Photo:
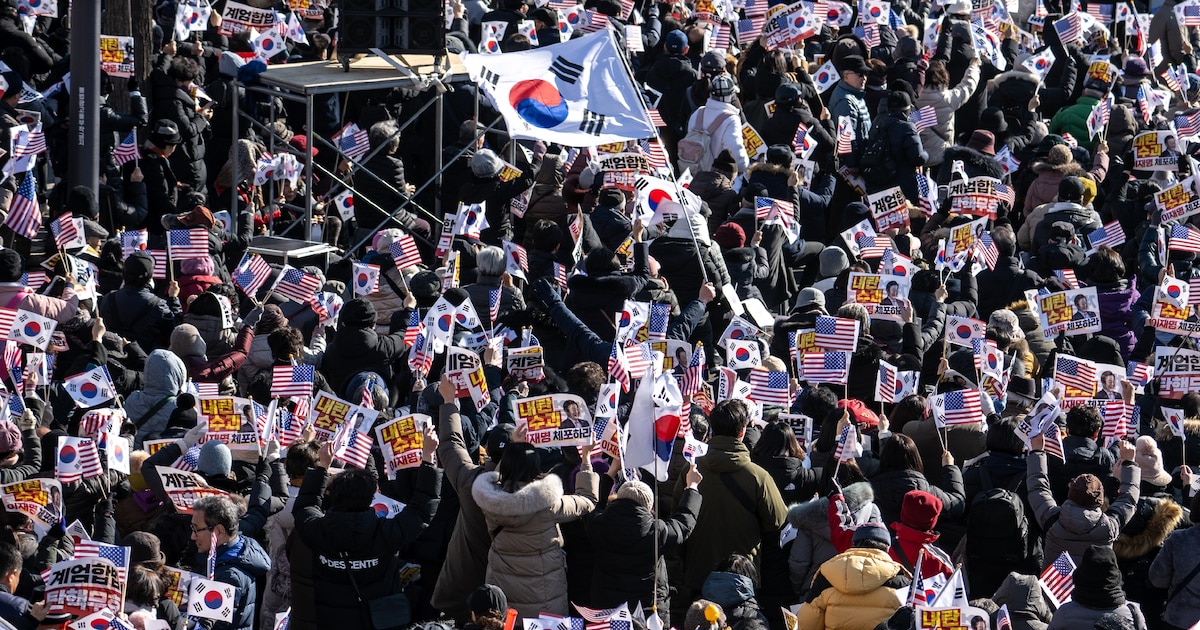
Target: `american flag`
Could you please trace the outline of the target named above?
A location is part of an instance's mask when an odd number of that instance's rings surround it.
[[[837,441],[837,446],[834,453],[835,459],[840,462],[846,462],[856,458],[862,456],[863,452],[861,445],[859,441],[856,427],[852,423],[846,425],[842,430]]]
[[[648,340],[665,340],[668,326],[670,314],[670,304],[654,302],[650,304],[650,310],[647,325]]]
[[[526,249],[521,245],[508,241],[504,241],[504,246],[508,259],[515,263],[518,268],[522,271],[528,271],[528,259]]]
[[[1171,226],[1169,238],[1169,250],[1173,251],[1194,252],[1200,252],[1200,232],[1198,232],[1187,225],[1176,225]]]
[[[624,353],[626,364],[630,377],[635,379],[640,378],[645,375],[650,368],[654,357],[649,343],[627,343],[624,349]]]
[[[585,33],[597,32],[606,28],[609,26],[609,21],[607,16],[594,11],[588,10],[586,13],[586,23],[578,29]]]
[[[1058,35],[1060,40],[1065,44],[1069,44],[1078,41],[1082,34],[1082,26],[1080,16],[1076,13],[1070,13],[1054,22],[1053,26]]]
[[[113,155],[117,165],[120,166],[130,161],[135,161],[140,159],[140,153],[136,141],[136,131],[131,131],[126,137],[114,150]]]
[[[1065,283],[1070,288],[1078,288],[1080,284],[1073,269],[1063,269],[1059,270],[1053,270],[1054,275]]]
[[[852,125],[851,120],[847,117],[839,117],[838,122],[838,131],[836,141],[836,152],[840,155],[852,153],[853,148],[852,144],[855,139],[855,131]]]
[[[585,630],[630,630],[632,617],[627,605],[622,605],[618,607],[609,609],[593,609],[572,604],[577,610],[582,618],[586,621]],[[571,630],[577,630],[573,626]]]
[[[145,250],[147,254],[151,256],[154,262],[154,266],[152,272],[152,278],[157,279],[165,279],[167,276],[167,271],[169,262],[166,250]]]
[[[369,142],[369,135],[367,131],[359,128],[355,123],[349,123],[333,137],[339,150],[350,159],[358,159],[367,153],[370,149]]]
[[[494,325],[498,320],[501,302],[502,293],[500,288],[496,288],[489,291],[489,322]]]
[[[667,126],[663,120],[660,113],[656,108],[650,107],[648,110],[648,119],[653,126],[657,128],[662,128]]]
[[[1136,386],[1144,387],[1153,378],[1154,372],[1154,367],[1148,364],[1130,360],[1127,364],[1127,378]]]
[[[83,438],[60,436],[56,456],[55,478],[61,482],[66,483],[98,477],[103,474],[103,469],[94,440]]]
[[[553,269],[554,277],[561,290],[566,291],[567,289],[567,266],[557,263],[552,263]]]
[[[1060,460],[1065,461],[1064,450],[1061,439],[1061,430],[1055,422],[1047,422],[1047,426],[1044,430],[1044,449],[1047,455],[1051,455],[1056,457]]]
[[[1179,23],[1183,26],[1200,26],[1200,5],[1193,2],[1177,4],[1175,8]]]
[[[1086,10],[1087,14],[1093,17],[1102,24],[1110,24],[1113,20],[1113,13],[1114,5],[1110,4],[1102,4],[1092,1],[1087,4]]]
[[[859,321],[855,320],[821,315],[817,317],[814,328],[815,332],[814,343],[825,350],[839,350],[854,351],[857,347],[859,332]]]
[[[931,178],[921,173],[917,173],[917,180],[919,197],[918,202],[923,214],[929,218],[936,212],[938,203],[937,196],[937,187]]]
[[[199,455],[201,449],[201,445],[195,445],[182,454],[180,458],[173,463],[171,467],[187,472],[193,472],[197,470]]]
[[[1010,615],[1006,604],[1005,604],[1000,606],[1000,607],[996,614],[996,630],[1012,630]]]
[[[773,206],[774,201],[773,198],[756,196],[755,199],[755,218],[758,220],[763,220],[767,218]]]
[[[338,429],[333,438],[334,452],[335,457],[355,466],[366,469],[373,441],[371,436],[360,432],[355,428],[354,423],[348,419]]]
[[[271,395],[280,397],[293,396],[308,396],[312,394],[314,375],[314,369],[312,365],[304,364],[300,365],[279,365],[273,367],[271,391]]]
[[[1121,438],[1128,432],[1127,419],[1129,408],[1123,400],[1106,400],[1101,410],[1103,419],[1103,425],[1101,437]]]
[[[1200,134],[1200,111],[1197,112],[1177,114],[1174,119],[1174,125],[1179,136],[1183,138],[1193,137]]]
[[[394,261],[395,265],[398,270],[402,270],[409,267],[421,265],[423,261],[412,236],[406,233],[403,233],[390,244],[389,248],[389,252]]]
[[[42,129],[42,124],[39,122],[27,135],[25,144],[14,148],[14,157],[17,158],[28,155],[32,155],[44,152],[47,148],[45,134]]]
[[[1095,388],[1096,372],[1095,365],[1088,361],[1082,360],[1072,356],[1060,354],[1056,356],[1054,378],[1057,383],[1087,392],[1093,392]]]
[[[1182,66],[1169,66],[1161,75],[1165,81],[1170,90],[1174,92],[1184,93],[1188,84],[1187,73],[1186,68]]]
[[[709,36],[709,46],[711,50],[726,51],[730,45],[730,27],[720,24],[714,24]]]
[[[889,362],[881,360],[879,363],[879,369],[876,392],[880,402],[887,403],[896,403],[896,391],[901,387],[896,367]]]
[[[918,132],[927,129],[935,128],[938,124],[935,107],[931,105],[920,108],[909,115],[909,120],[916,128]]]
[[[885,234],[865,234],[857,240],[860,249],[859,256],[864,259],[877,259],[882,257],[885,251],[894,247],[891,237]]]
[[[209,249],[208,232],[203,228],[193,228],[184,230],[168,230],[168,254],[171,260],[196,259],[209,257]]]
[[[750,398],[760,403],[778,405],[790,407],[792,400],[788,371],[772,371],[764,369],[751,369],[749,377],[749,383],[751,387]]]
[[[61,249],[71,249],[86,246],[82,231],[83,220],[68,212],[55,219],[50,225],[51,231],[57,246]]]
[[[36,179],[32,172],[26,174],[10,203],[9,211],[4,224],[17,234],[32,240],[42,225],[41,212],[37,202],[36,191]]]
[[[792,143],[795,154],[802,157],[808,155],[815,147],[815,142],[809,136],[809,130],[807,126],[802,123],[798,123],[796,132]]]
[[[881,41],[879,27],[878,23],[867,23],[860,26],[856,26],[852,29],[854,34],[862,39],[869,49],[879,46]]]
[[[1152,114],[1152,108],[1149,103],[1145,86],[1140,86],[1137,93],[1136,102],[1139,113],[1144,122],[1148,123],[1150,121]]]
[[[1110,99],[1106,97],[1098,102],[1089,114],[1086,121],[1088,128],[1090,137],[1095,137],[1101,135],[1105,127],[1109,122],[1111,114],[1111,108],[1112,104]]]
[[[1097,249],[1102,246],[1115,247],[1126,242],[1126,235],[1119,221],[1115,220],[1085,235],[1090,244],[1092,249]]]
[[[285,265],[283,270],[273,290],[290,299],[303,303],[307,302],[322,287],[319,279],[299,269]]]
[[[976,245],[987,267],[994,270],[998,260],[998,250],[995,245],[990,233],[984,232],[976,242]]]
[[[628,365],[624,355],[623,349],[619,343],[614,342],[610,355],[607,368],[610,379],[621,384],[623,392],[628,392],[630,387],[630,377]]]
[[[758,15],[739,20],[737,24],[737,39],[740,44],[748,44],[759,37],[766,22],[766,15]]]
[[[23,272],[21,281],[22,285],[27,287],[34,291],[36,291],[48,282],[48,276],[46,272],[42,271]]]
[[[668,168],[669,162],[667,155],[661,143],[657,140],[642,141],[642,148],[646,156],[650,167],[655,170]]]
[[[234,281],[248,296],[254,296],[270,277],[271,273],[271,268],[264,258],[257,254],[245,253],[231,276]]]
[[[846,384],[848,375],[849,359],[850,353],[845,351],[827,351],[827,352],[805,353],[802,358],[803,379],[810,384],[824,383],[837,384]]]
[[[703,382],[706,358],[703,345],[698,343],[692,353],[689,364],[685,370],[680,383],[680,392],[682,397],[686,400],[699,391]]]
[[[433,359],[432,338],[423,327],[413,341],[410,347],[408,362],[410,368],[414,373],[427,374],[432,364]]]
[[[941,420],[940,425],[958,425],[979,423],[982,415],[981,396],[978,390],[972,389],[948,392],[934,397],[933,404],[935,419]]]
[[[130,562],[130,548],[126,547],[88,540],[84,540],[75,545],[75,558],[100,558],[110,561],[116,566],[119,578],[123,584],[127,581],[127,573]]]
[[[1044,570],[1039,577],[1039,581],[1043,589],[1053,600],[1057,607],[1071,600],[1073,588],[1072,575],[1077,566],[1068,552],[1063,551],[1055,561]]]
[[[305,419],[310,403],[310,397],[306,396],[292,399],[296,401],[295,412],[290,412],[286,409],[278,409],[277,423],[280,446],[287,446],[298,442],[301,438]]]

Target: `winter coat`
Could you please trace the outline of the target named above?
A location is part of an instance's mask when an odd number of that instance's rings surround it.
[[[786,507],[775,484],[768,473],[750,460],[749,452],[742,441],[730,436],[715,436],[710,440],[708,453],[697,460],[697,467],[704,477],[699,489],[705,500],[686,551],[686,585],[691,588],[699,588],[709,573],[732,553],[742,553],[755,560],[762,540],[776,536],[786,517]],[[728,480],[738,486],[753,505],[746,505],[733,493],[721,478],[727,476]],[[682,499],[686,479],[680,479],[675,490],[677,500]]]
[[[865,92],[850,86],[843,81],[839,81],[833,90],[828,108],[831,120],[837,121],[844,117],[849,119],[851,127],[855,133],[851,151],[849,156],[857,156],[869,135],[872,124],[872,119],[865,100]],[[857,160],[851,160],[856,164]]]
[[[221,316],[194,313],[184,314],[183,323],[195,326],[201,338],[205,343],[207,352],[215,356],[222,355],[232,350],[238,334],[234,328],[224,328]],[[265,348],[266,337],[264,334],[263,343]]]
[[[1033,230],[1031,248],[1038,249],[1049,242],[1052,224],[1061,221],[1069,223],[1074,227],[1077,234],[1084,235],[1102,226],[1099,215],[1090,208],[1067,202],[1056,202],[1047,206],[1041,219]],[[1035,215],[1030,215],[1026,224],[1022,225],[1022,230],[1033,221]]]
[[[998,605],[1007,605],[1013,626],[1013,630],[1045,630],[1054,612],[1047,600],[1036,576],[1013,572],[1006,577],[991,599]]]
[[[283,509],[268,517],[265,527],[266,538],[269,543],[267,550],[271,563],[264,588],[263,600],[258,612],[259,616],[259,630],[274,630],[274,617],[276,613],[283,612],[290,607],[292,594],[290,558],[288,552],[288,544],[295,527],[295,518],[292,510],[299,488],[288,486],[289,498]]]
[[[752,461],[764,469],[771,476],[780,492],[785,504],[789,505],[810,500],[817,494],[820,475],[820,470],[816,468],[804,468],[802,459],[789,456],[774,456],[770,457],[754,456]]]
[[[597,511],[584,517],[589,539],[594,550],[605,550],[602,561],[595,562],[591,584],[591,606],[602,608],[614,607],[627,603],[636,606],[637,602],[647,609],[656,602],[660,610],[669,610],[670,589],[664,554],[684,543],[694,528],[701,505],[701,495],[695,490],[686,490],[669,520],[658,519],[647,509],[631,500],[619,499],[611,501],[603,511]],[[654,583],[656,557],[658,564],[657,571],[658,583]],[[654,555],[656,540],[659,553]]]
[[[901,506],[904,496],[908,491],[917,490],[928,492],[939,498],[943,502],[942,519],[949,520],[961,515],[964,509],[964,494],[961,471],[956,465],[942,466],[942,480],[935,486],[931,486],[926,480],[925,476],[915,470],[889,470],[876,473],[869,479],[884,523],[892,523],[900,520]]]
[[[1095,146],[1088,129],[1087,120],[1095,106],[1099,101],[1098,97],[1082,96],[1072,105],[1060,110],[1054,115],[1049,124],[1049,133],[1061,135],[1067,133],[1074,137],[1080,146],[1086,148],[1090,153]]]
[[[403,331],[388,335],[380,335],[370,328],[356,328],[343,325],[331,339],[322,362],[322,371],[329,376],[329,385],[337,395],[344,395],[346,387],[355,374],[366,371],[377,372],[385,381],[390,381],[393,362],[407,356],[408,347],[404,340]]]
[[[510,494],[498,485],[498,472],[485,472],[476,479],[472,487],[472,495],[485,517],[487,526],[492,538],[485,577],[486,583],[497,585],[508,596],[509,607],[517,610],[521,617],[537,616],[541,612],[565,616],[568,612],[566,560],[558,523],[574,520],[592,511],[598,500],[598,474],[581,470],[576,477],[576,495],[564,495],[561,480],[557,475],[548,475],[527,483]]]
[[[803,598],[811,586],[822,564],[839,553],[830,536],[829,520],[830,500],[826,496],[790,506],[786,520],[796,531],[796,536],[792,543],[788,562],[792,585],[797,598]],[[869,483],[861,482],[846,486],[843,490],[843,496],[851,512],[857,514],[862,511],[866,512],[864,522],[879,522],[881,518],[878,507],[873,504],[874,494]]]
[[[1184,579],[1200,565],[1200,527],[1193,526],[1176,531],[1167,537],[1158,555],[1149,569],[1149,583],[1153,586],[1174,595],[1167,604],[1163,617],[1164,621],[1180,628],[1188,627],[1200,617],[1200,575],[1185,583]]]
[[[1162,71],[1166,66],[1180,64],[1191,61],[1191,56],[1183,53],[1182,48],[1183,44],[1188,41],[1188,29],[1178,22],[1174,9],[1176,5],[1181,4],[1180,0],[1168,0],[1155,12],[1150,24],[1147,39],[1148,43],[1161,42],[1162,62],[1157,68],[1150,68],[1154,72]]]
[[[207,171],[205,163],[205,143],[209,122],[197,109],[195,99],[186,91],[177,87],[172,91],[156,87],[151,113],[152,124],[164,119],[174,122],[178,128],[182,141],[169,159],[172,168],[179,181],[202,191],[207,184]]]
[[[481,231],[480,240],[489,245],[502,246],[502,241],[512,239],[512,215],[510,208],[511,200],[535,184],[535,172],[533,166],[525,161],[523,151],[519,151],[515,166],[521,170],[521,174],[509,181],[503,182],[497,177],[482,178],[470,173],[464,182],[461,191],[461,202],[466,203],[485,203],[485,215],[489,226]]]
[[[638,74],[638,78],[661,93],[662,97],[658,107],[663,116],[664,121],[678,134],[683,128],[686,120],[683,104],[686,90],[698,79],[697,70],[686,56],[680,55],[659,54],[650,65]]]
[[[732,104],[716,101],[710,98],[688,119],[687,130],[702,129],[707,130],[720,116],[725,118],[711,136],[709,142],[709,155],[714,158],[727,149],[733,157],[738,173],[744,173],[749,168],[750,162],[742,137],[741,130],[742,122],[739,109]]]
[[[739,209],[740,199],[738,192],[733,189],[731,180],[723,174],[711,171],[702,171],[695,176],[688,187],[689,191],[697,195],[709,206],[711,213],[708,220],[710,233],[714,233],[717,228],[731,217]]]
[[[625,300],[629,299],[644,287],[649,278],[649,267],[645,244],[638,243],[634,248],[635,267],[630,273],[616,272],[600,276],[575,275],[568,279],[569,292],[564,302],[594,332],[606,341],[611,341],[615,335],[615,315],[623,309]],[[665,265],[660,258],[660,264]]]
[[[868,548],[852,548],[823,564],[797,614],[800,628],[836,630],[861,630],[873,628],[891,617],[905,602],[902,592],[910,583],[908,572],[888,556],[887,552]]]
[[[1112,339],[1119,345],[1123,360],[1127,361],[1131,352],[1136,344],[1137,338],[1134,332],[1134,323],[1132,317],[1133,306],[1140,296],[1139,291],[1123,279],[1116,283],[1096,285],[1099,310],[1102,328],[1099,333]]]
[[[178,280],[180,287],[179,299],[186,313],[189,297],[198,296],[212,286],[223,283],[220,277],[208,275],[183,275]]]
[[[892,559],[901,564],[911,572],[915,572],[910,565],[915,565],[922,549],[930,549],[924,556],[921,563],[921,575],[926,578],[940,574],[945,578],[949,578],[955,567],[940,556],[945,553],[940,550],[932,550],[941,536],[936,532],[927,532],[915,529],[900,522],[894,522],[890,526],[894,533],[892,546],[889,552]]]
[[[212,630],[253,630],[256,604],[257,581],[265,576],[270,564],[270,560],[266,552],[256,540],[245,535],[241,535],[216,549],[215,580],[235,587],[233,622],[217,622],[212,625]],[[207,563],[208,553],[197,553],[192,562],[193,570],[202,572]]]
[[[391,226],[386,223],[387,217],[406,200],[407,182],[405,178],[405,167],[401,159],[381,149],[361,167],[367,172],[355,178],[354,184],[356,192],[354,208],[354,217],[360,229],[374,230],[382,223],[385,228]],[[394,214],[399,225],[407,230],[413,227],[415,215],[406,208]]]
[[[186,379],[186,368],[181,359],[169,351],[160,349],[153,352],[147,357],[143,388],[132,393],[125,402],[125,410],[130,421],[141,424],[136,433],[134,447],[140,449],[144,440],[158,439],[165,428],[170,417],[175,408],[174,399],[181,389]],[[168,399],[166,403],[154,413],[149,412],[164,399]]]
[[[697,299],[703,280],[699,265],[702,258],[708,280],[718,287],[730,282],[730,278],[719,249],[715,244],[707,244],[701,239],[695,240],[670,236],[656,238],[650,245],[648,253],[657,260],[660,266],[660,276],[666,278],[680,303],[685,304]],[[699,256],[697,255],[696,244],[700,246]]]
[[[706,579],[701,590],[701,598],[711,601],[721,607],[729,624],[734,627],[751,620],[767,621],[761,610],[755,595],[754,585],[750,578],[740,574],[722,571],[713,571]]]
[[[458,405],[444,403],[440,409],[438,460],[444,470],[444,478],[458,499],[459,510],[438,579],[432,594],[431,603],[435,608],[457,617],[468,613],[467,597],[473,590],[484,583],[491,537],[482,511],[474,499],[471,489],[476,479],[488,469],[472,462],[463,434]]]
[[[958,462],[971,460],[986,452],[986,431],[981,423],[948,425],[945,429],[939,429],[933,417],[909,422],[904,425],[902,432],[914,440],[923,461],[928,463],[926,478],[936,482],[939,472],[933,464],[941,461],[942,450],[948,450]],[[943,448],[942,435],[946,441]]]
[[[183,312],[178,298],[161,298],[153,294],[149,287],[137,288],[125,286],[115,292],[106,295],[99,301],[99,314],[109,330],[137,343],[145,350],[166,347],[170,332],[181,322]]]
[[[980,77],[980,65],[971,64],[963,78],[953,89],[948,86],[937,89],[932,86],[925,86],[914,105],[915,110],[930,106],[934,107],[937,115],[937,124],[920,132],[921,142],[929,156],[927,164],[933,167],[942,163],[945,149],[955,143],[955,114],[974,93]]]
[[[62,299],[36,293],[19,283],[0,283],[0,307],[25,310],[56,321],[60,324],[67,323],[76,317],[79,300],[74,291],[73,287],[65,287]]]
[[[394,312],[407,309],[404,305],[404,295],[398,294],[393,285],[403,290],[406,285],[404,279],[390,259],[382,262],[377,291],[362,297],[372,304],[376,312],[376,333],[385,335],[391,333],[390,326]]]
[[[767,261],[767,252],[761,246],[737,248],[723,251],[724,262],[738,296],[743,300],[751,298],[762,299],[762,294],[755,285],[755,281],[768,278],[770,271]]]
[[[1139,497],[1140,469],[1132,465],[1121,465],[1120,493],[1107,510],[1087,509],[1069,500],[1059,506],[1051,494],[1047,474],[1045,451],[1033,451],[1027,457],[1027,484],[1033,515],[1047,536],[1043,565],[1051,564],[1066,550],[1077,564],[1090,545],[1111,546],[1122,529],[1132,516]]]
[[[559,224],[566,231],[567,208],[562,193],[564,179],[561,158],[548,156],[543,159],[535,178],[535,184],[532,189],[524,217],[526,223],[531,226],[541,219],[549,220]]]
[[[325,469],[311,468],[307,471],[293,510],[296,520],[296,531],[312,552],[312,570],[318,627],[361,628],[365,630],[371,628],[365,607],[358,603],[358,598],[368,601],[398,593],[397,574],[400,567],[399,554],[412,543],[428,524],[439,492],[440,479],[436,467],[422,462],[417,472],[416,490],[409,498],[405,508],[399,515],[389,519],[379,518],[372,509],[359,512],[327,512],[321,507],[330,473]]]
[[[929,157],[921,141],[921,137],[904,112],[889,111],[877,117],[872,128],[879,134],[888,134],[888,146],[890,161],[893,167],[894,177],[883,183],[868,181],[868,187],[877,190],[882,190],[892,186],[899,186],[909,201],[915,204],[919,202],[920,196],[916,177],[922,166],[926,165]]]
[[[1098,152],[1093,159],[1093,169],[1085,172],[1081,165],[1073,162],[1063,165],[1052,165],[1042,162],[1035,163],[1032,167],[1036,177],[1027,190],[1024,198],[1022,207],[1025,213],[1029,214],[1040,205],[1056,200],[1060,183],[1063,178],[1070,175],[1079,177],[1088,176],[1096,182],[1102,182],[1106,176],[1109,162],[1107,154]]]
[[[1020,259],[1016,257],[1000,256],[994,269],[983,269],[977,276],[977,284],[988,289],[980,292],[978,306],[979,316],[985,320],[996,310],[1003,309],[1013,302],[1024,299],[1024,292],[1034,288],[1041,282],[1041,278],[1037,273],[1023,268]]]
[[[476,282],[462,287],[467,293],[481,323],[485,329],[490,330],[497,322],[491,321],[491,293],[495,290],[500,290],[500,300],[497,316],[497,321],[504,321],[517,312],[526,310],[526,305],[523,294],[515,288],[502,286],[500,278],[495,276],[485,276],[481,275]]]
[[[1152,586],[1148,579],[1151,566],[1156,559],[1167,537],[1184,523],[1188,516],[1170,495],[1164,494],[1144,496],[1139,500],[1133,517],[1122,531],[1113,547],[1123,579],[1124,590],[1128,599],[1142,604],[1146,617],[1154,619],[1161,618],[1166,592]]]
[[[1046,630],[1072,630],[1078,628],[1094,628],[1096,623],[1106,614],[1113,613],[1137,630],[1146,630],[1146,621],[1139,606],[1135,603],[1131,602],[1109,609],[1095,609],[1087,607],[1075,601],[1069,601],[1056,611]]]

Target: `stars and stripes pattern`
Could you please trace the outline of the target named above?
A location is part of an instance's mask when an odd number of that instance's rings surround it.
[[[166,250],[146,250],[146,253],[150,255],[154,262],[152,273],[153,279],[165,279],[167,276],[167,271],[169,262]]]
[[[72,249],[86,246],[82,229],[83,220],[75,217],[69,212],[55,219],[50,225],[51,231],[57,246],[61,249]]]
[[[58,444],[58,450],[56,454],[55,478],[61,482],[66,483],[98,477],[103,474],[103,469],[94,440],[67,436],[60,436]]]
[[[1200,253],[1200,233],[1187,225],[1176,225],[1171,226],[1169,237],[1169,250],[1187,252]]]
[[[1068,355],[1058,354],[1055,361],[1055,381],[1059,384],[1088,392],[1095,391],[1096,369],[1092,363]]]
[[[314,366],[304,364],[302,365],[282,365],[274,366],[272,374],[271,395],[280,397],[293,396],[308,396],[312,394],[314,375]]]
[[[1059,557],[1040,574],[1039,581],[1043,589],[1054,601],[1057,607],[1071,600],[1073,588],[1073,580],[1072,576],[1076,566],[1069,553],[1063,551]]]
[[[1200,111],[1189,113],[1185,113],[1177,114],[1174,118],[1174,123],[1178,136],[1185,138],[1192,137],[1200,135]]]
[[[891,237],[885,234],[879,234],[864,234],[857,242],[860,249],[859,256],[864,259],[876,259],[881,258],[886,250],[893,248],[893,243]]]
[[[760,403],[790,407],[792,400],[788,371],[774,371],[763,369],[754,369],[750,371],[749,382],[751,389],[750,398]]]
[[[84,540],[75,545],[75,558],[100,558],[110,561],[116,566],[119,578],[124,584],[127,580],[127,574],[130,561],[131,548],[89,540]]]
[[[247,295],[254,296],[261,287],[269,280],[271,273],[271,268],[265,259],[257,254],[245,253],[232,275],[233,280]]]
[[[1114,248],[1125,243],[1127,238],[1123,229],[1118,220],[1115,220],[1087,234],[1086,237],[1092,249],[1097,249],[1102,246],[1106,246]]]
[[[730,27],[716,23],[712,28],[709,38],[709,45],[712,50],[724,51],[728,49],[730,45]]]
[[[700,391],[704,378],[704,374],[706,357],[703,345],[698,343],[693,351],[689,361],[689,364],[685,370],[680,382],[680,393],[685,400]]]
[[[1145,386],[1153,378],[1154,372],[1154,368],[1152,365],[1135,361],[1129,361],[1127,364],[1127,378],[1136,386]]]
[[[424,323],[420,316],[418,309],[411,309],[408,322],[404,332],[404,341],[407,346],[412,347],[420,335],[424,332],[425,328]]]
[[[863,451],[858,438],[857,429],[851,424],[847,424],[842,430],[838,438],[836,448],[834,454],[836,460],[842,462],[849,461],[862,455]]]
[[[653,361],[653,353],[648,343],[628,343],[624,349],[625,363],[631,378],[640,378],[645,375],[650,368]]]
[[[641,142],[642,149],[646,156],[648,163],[652,170],[656,170],[668,168],[669,164],[669,160],[665,151],[661,143],[657,140],[650,140]]]
[[[1178,4],[1175,8],[1179,23],[1183,26],[1187,27],[1194,26],[1200,26],[1200,5],[1191,2]]]
[[[498,319],[500,310],[501,300],[501,288],[496,288],[489,291],[489,321],[494,325]]]
[[[854,351],[857,347],[859,332],[859,322],[855,320],[828,316],[818,316],[814,326],[815,335],[814,340],[816,345],[826,350],[835,350]]]
[[[320,279],[294,267],[285,266],[273,290],[281,295],[293,300],[304,303],[309,301],[321,287]]]
[[[195,445],[182,454],[179,459],[174,462],[171,467],[187,472],[195,472],[198,467],[198,462],[201,445]]]
[[[1065,460],[1064,449],[1061,437],[1061,430],[1055,422],[1052,421],[1047,423],[1047,427],[1043,430],[1044,440],[1044,450],[1048,456],[1053,456],[1064,462]]]
[[[879,363],[879,369],[876,392],[880,402],[887,403],[896,403],[896,391],[900,388],[901,384],[898,377],[898,372],[895,366],[888,362],[881,360]]]
[[[1086,8],[1086,13],[1095,18],[1100,24],[1111,24],[1113,21],[1113,14],[1114,4],[1100,4],[1096,2],[1089,2]]]
[[[419,266],[423,262],[419,251],[412,236],[406,233],[403,233],[389,245],[389,253],[393,259],[395,265],[398,270],[402,270],[408,267]]]
[[[369,142],[369,135],[367,131],[360,128],[354,123],[349,123],[333,137],[335,144],[342,153],[351,159],[358,159],[367,153],[370,149]]]
[[[936,127],[937,123],[936,109],[931,105],[920,108],[909,115],[909,120],[916,128],[918,132]]]
[[[1057,20],[1053,23],[1053,27],[1064,44],[1069,44],[1078,41],[1082,34],[1082,22],[1080,16],[1076,13],[1071,13]]]
[[[794,153],[798,156],[807,156],[815,147],[815,141],[810,138],[809,133],[809,128],[802,123],[798,123],[796,132],[792,142]]]
[[[803,379],[810,384],[824,383],[833,384],[846,384],[848,373],[849,362],[848,358],[850,353],[845,351],[828,351],[824,352],[808,353],[803,355],[802,362]]]
[[[135,161],[140,159],[140,152],[136,140],[136,131],[132,129],[125,139],[113,150],[113,157],[117,165],[120,166],[130,161]]]
[[[1128,432],[1127,419],[1129,408],[1123,400],[1106,400],[1101,409],[1101,413],[1103,420],[1103,425],[1101,433],[1101,437],[1110,438],[1119,438],[1124,436]]]
[[[976,242],[976,246],[989,270],[994,270],[998,260],[998,250],[989,232],[984,232]]]
[[[168,255],[171,260],[177,260],[207,258],[209,254],[208,232],[203,228],[193,228],[184,230],[168,230]]]
[[[338,429],[333,438],[334,448],[334,456],[349,464],[365,469],[370,456],[373,439],[370,435],[358,431],[351,420],[346,420]]]
[[[654,302],[650,306],[650,310],[647,325],[647,335],[649,340],[665,340],[667,332],[670,314],[670,304]]]
[[[981,397],[979,390],[959,390],[939,395],[934,400],[935,419],[942,420],[938,424],[942,426],[970,424],[979,422],[982,416]]]
[[[9,211],[4,224],[15,233],[28,239],[33,239],[42,225],[41,211],[37,201],[36,192],[36,177],[31,173],[27,173],[22,181],[10,203]]]
[[[836,142],[836,151],[838,155],[850,154],[853,150],[853,142],[855,139],[855,132],[849,117],[839,117],[838,124]]]
[[[609,378],[614,381],[621,384],[623,392],[628,392],[630,387],[630,375],[628,365],[622,348],[619,343],[614,342],[610,355],[607,367]]]

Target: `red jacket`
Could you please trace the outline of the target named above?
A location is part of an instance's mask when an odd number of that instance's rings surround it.
[[[894,522],[890,528],[896,532],[895,541],[889,553],[893,560],[903,565],[911,571],[922,549],[926,549],[921,564],[921,575],[926,578],[941,573],[944,577],[949,578],[954,570],[951,559],[946,552],[936,547],[934,543],[938,540],[939,534],[935,532],[928,532],[915,529],[899,522]],[[903,555],[896,547],[902,547]]]

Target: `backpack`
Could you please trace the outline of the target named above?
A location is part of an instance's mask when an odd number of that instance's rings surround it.
[[[702,119],[707,110],[697,115],[697,125],[693,128],[677,143],[678,163],[679,172],[689,168],[693,174],[710,169],[715,157],[712,153],[711,145],[712,137],[723,123],[732,115],[727,112],[723,112],[707,126],[703,125]]]
[[[1016,563],[1025,560],[1030,555],[1030,534],[1028,521],[1024,513],[1024,502],[1015,492],[1026,477],[1019,474],[1010,487],[994,487],[986,468],[980,466],[979,470],[982,489],[973,499],[967,509],[966,554],[968,558],[1006,564]]]
[[[890,132],[891,126],[876,125],[872,129],[865,144],[862,148],[858,160],[858,168],[864,179],[870,184],[890,184],[896,174],[892,157],[890,138]]]

